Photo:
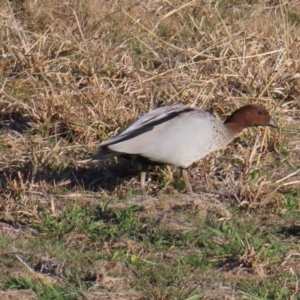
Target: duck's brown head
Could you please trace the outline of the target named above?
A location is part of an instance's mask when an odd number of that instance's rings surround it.
[[[271,126],[276,128],[280,128],[275,121],[271,117],[269,113],[263,106],[251,104],[252,105],[247,105],[240,108],[235,111],[225,120],[224,124],[233,131],[237,133],[244,129],[249,127],[260,126]]]

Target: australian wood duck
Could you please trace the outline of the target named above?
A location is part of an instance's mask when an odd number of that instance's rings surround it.
[[[155,165],[173,165],[181,168],[183,177],[188,194],[193,192],[188,178],[187,169],[191,164],[199,160],[212,152],[223,148],[230,143],[235,136],[242,130],[248,127],[259,126],[270,126],[278,128],[278,126],[264,107],[257,105],[246,105],[233,112],[223,123],[216,119],[214,115],[203,110],[178,104],[158,108],[142,116],[124,131],[108,141],[101,143],[98,152],[94,154],[94,158],[99,159],[104,159],[116,156],[135,159],[146,165],[150,164]],[[141,190],[145,190],[145,179],[146,173],[144,169],[141,173]]]

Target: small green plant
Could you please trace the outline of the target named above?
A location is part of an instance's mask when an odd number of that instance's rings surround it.
[[[12,277],[7,277],[4,287],[8,289],[20,290],[23,289],[30,289],[34,291],[38,295],[39,299],[43,300],[50,299],[64,300],[71,299],[77,299],[78,294],[74,292],[68,287],[62,287],[50,284],[45,284],[41,281],[30,278],[18,277],[20,278]]]

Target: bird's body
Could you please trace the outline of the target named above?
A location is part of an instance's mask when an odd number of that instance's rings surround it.
[[[136,121],[124,131],[110,140],[100,144],[99,150],[94,156],[95,158],[102,159],[120,155],[126,157],[134,156],[138,159],[151,164],[161,164],[177,166],[185,170],[189,166],[212,152],[223,148],[227,146],[239,131],[247,127],[253,126],[266,125],[277,127],[277,125],[263,107],[256,105],[251,105],[245,106],[235,112],[226,120],[224,124],[218,120],[211,114],[205,111],[179,104],[158,108],[144,115]],[[188,191],[192,192],[187,176],[186,170],[183,174]]]

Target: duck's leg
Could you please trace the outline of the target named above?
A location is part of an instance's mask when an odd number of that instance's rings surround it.
[[[141,192],[145,193],[145,184],[146,172],[144,171],[143,170],[140,174],[140,188]]]
[[[145,183],[146,175],[148,170],[148,166],[144,165],[142,165],[142,169],[140,175],[140,189],[142,193],[145,193],[146,191],[145,187]]]
[[[189,180],[188,175],[187,169],[182,168],[184,169],[182,169],[182,174],[184,182],[186,187],[187,193],[192,194],[193,194],[193,191]]]

